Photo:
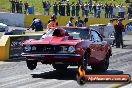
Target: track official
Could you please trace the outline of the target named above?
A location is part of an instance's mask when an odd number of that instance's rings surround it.
[[[31,27],[33,29],[31,30],[39,31],[43,31],[43,25],[40,19],[34,18],[33,17],[33,22],[32,23],[28,29],[28,31]]]
[[[115,36],[116,48],[120,48],[120,45],[122,45],[122,49],[124,47],[123,40],[122,32],[125,30],[124,27],[124,25],[122,23],[122,19],[118,19],[117,23],[114,25],[115,31]]]
[[[47,29],[51,27],[55,27],[58,26],[58,20],[57,22],[56,18],[57,20],[56,15],[52,15],[50,20],[48,22]]]

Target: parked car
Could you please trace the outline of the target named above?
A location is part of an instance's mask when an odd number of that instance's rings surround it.
[[[112,54],[112,50],[110,45],[106,42],[108,41],[104,41],[100,34],[96,30],[85,27],[53,27],[55,28],[51,28],[45,33],[44,33],[40,40],[26,40],[23,45],[23,51],[22,56],[26,57],[26,59],[27,67],[31,70],[35,69],[37,65],[37,62],[41,62],[44,64],[52,64],[53,68],[57,70],[62,70],[67,69],[68,66],[80,66],[84,67],[85,71],[87,68],[87,66],[91,66],[93,71],[105,71],[108,69],[109,63],[109,59]]]
[[[2,23],[0,23],[0,32],[7,32],[9,29],[7,25]]]

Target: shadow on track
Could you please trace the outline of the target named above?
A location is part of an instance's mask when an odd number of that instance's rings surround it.
[[[76,74],[77,70],[74,68],[70,68],[66,71],[55,71],[57,70],[42,73],[36,74],[31,74],[33,78],[38,78],[47,79],[51,79],[66,80],[76,80]],[[123,74],[123,71],[115,70],[108,70],[105,72],[94,72],[90,69],[89,68],[86,72],[87,75],[93,75],[98,74],[102,75],[100,74],[105,75],[116,75]]]

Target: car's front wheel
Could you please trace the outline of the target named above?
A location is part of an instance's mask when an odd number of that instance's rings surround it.
[[[59,71],[61,70],[62,71],[67,70],[68,65],[64,64],[52,64],[53,68]]]
[[[98,71],[103,72],[107,71],[107,70],[109,66],[109,61],[110,55],[108,53],[105,58],[102,62],[102,63],[96,65],[92,65],[91,67],[93,71]]]
[[[37,61],[26,60],[27,65],[28,69],[33,70],[35,69],[37,65]]]

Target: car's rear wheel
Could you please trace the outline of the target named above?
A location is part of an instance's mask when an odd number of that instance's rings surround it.
[[[67,70],[68,65],[64,64],[52,64],[53,68],[59,71],[61,70],[62,71]]]
[[[28,69],[33,70],[35,69],[37,65],[37,61],[26,60],[27,65]]]
[[[109,66],[109,61],[110,55],[108,53],[105,58],[102,62],[102,63],[96,65],[92,65],[91,67],[93,71],[97,71],[102,72],[108,71],[107,70]]]
[[[83,66],[81,67],[86,71],[87,68],[89,55],[87,51],[86,50],[83,56],[79,65],[79,66]]]

